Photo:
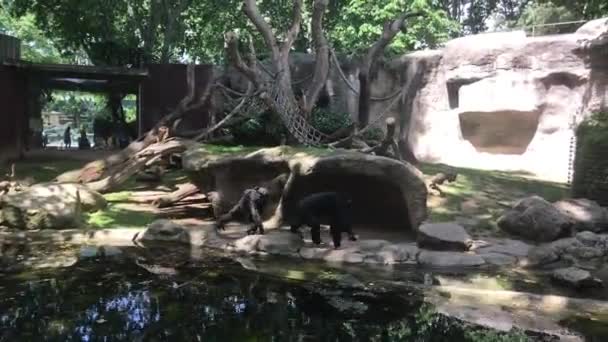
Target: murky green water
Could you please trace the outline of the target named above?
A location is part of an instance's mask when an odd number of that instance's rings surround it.
[[[4,269],[0,283],[0,341],[485,341],[524,341],[522,336],[504,336],[465,325],[458,321],[435,313],[415,292],[382,288],[370,289],[323,272],[316,280],[306,280],[306,272],[283,270],[286,276],[276,277],[244,269],[240,264],[218,256],[204,255],[192,258],[187,251],[164,249],[113,248],[105,257],[86,249],[72,255],[70,249],[62,250],[63,257],[52,257],[45,252],[35,251],[28,257],[21,257],[13,260],[3,259]],[[6,268],[9,263],[23,267]],[[37,270],[36,265],[47,266]]]

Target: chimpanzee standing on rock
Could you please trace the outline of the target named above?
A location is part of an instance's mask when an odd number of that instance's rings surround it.
[[[352,200],[347,196],[333,192],[322,192],[310,195],[299,201],[297,205],[297,214],[291,226],[291,232],[301,235],[299,228],[303,225],[307,225],[311,227],[311,236],[314,243],[321,244],[320,229],[320,225],[323,219],[327,220],[330,225],[330,233],[332,237],[335,249],[341,246],[342,233],[346,231],[351,241],[356,241],[357,239],[352,231],[351,222],[351,208]]]
[[[238,203],[227,213],[221,216],[217,221],[217,229],[224,230],[224,224],[229,221],[239,219],[244,219],[250,222],[253,222],[253,227],[247,230],[247,234],[255,234],[259,229],[259,233],[263,235],[264,231],[263,225],[261,217],[261,213],[269,197],[269,190],[263,187],[257,187],[245,190]]]

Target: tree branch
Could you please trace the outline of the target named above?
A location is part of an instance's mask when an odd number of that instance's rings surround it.
[[[294,0],[293,13],[293,17],[291,26],[286,35],[285,41],[282,45],[281,52],[282,55],[288,55],[290,50],[293,45],[299,34],[302,21],[302,0]]]
[[[380,38],[372,45],[368,51],[364,60],[363,68],[369,72],[372,64],[391,42],[394,38],[403,28],[407,19],[424,15],[420,12],[412,12],[410,13],[403,13],[400,17],[396,19],[391,22],[386,22],[384,25],[383,31]]]
[[[369,117],[371,93],[369,76],[371,71],[372,66],[378,58],[384,51],[394,38],[402,29],[407,19],[423,15],[421,12],[412,12],[410,13],[404,13],[396,19],[392,21],[388,21],[384,24],[383,31],[380,37],[368,50],[363,60],[359,75],[360,89],[358,122],[360,130],[361,129],[367,126],[369,121]]]
[[[252,84],[249,83],[246,95],[246,97],[243,97],[237,106],[233,108],[231,112],[219,122],[213,126],[205,130],[194,138],[195,141],[203,140],[208,138],[210,134],[217,130],[221,128],[232,119],[239,114],[242,108],[246,102],[250,99],[253,94]]]
[[[274,34],[271,27],[264,19],[261,14],[257,5],[256,0],[244,0],[243,5],[243,11],[251,21],[256,28],[262,35],[268,49],[269,49],[274,60],[278,59],[279,55],[279,48]]]
[[[225,36],[227,44],[227,53],[228,57],[237,70],[238,70],[250,80],[257,88],[259,85],[257,74],[254,69],[253,69],[244,62],[238,49],[238,41],[239,43],[238,35],[234,32],[228,32]]]
[[[327,80],[329,72],[329,52],[328,43],[323,30],[323,20],[325,12],[329,3],[329,0],[315,0],[313,10],[311,25],[311,29],[314,42],[316,55],[315,62],[315,67],[313,79],[303,99],[303,109],[306,114],[311,113],[315,106],[319,96]]]

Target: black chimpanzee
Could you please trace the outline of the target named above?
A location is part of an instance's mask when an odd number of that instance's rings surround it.
[[[263,187],[257,187],[245,190],[238,203],[228,212],[217,219],[217,229],[224,230],[224,224],[229,221],[237,219],[244,219],[250,222],[253,222],[253,226],[247,230],[247,234],[254,234],[259,230],[259,234],[264,234],[264,230],[260,212],[261,213],[269,197],[269,190]]]
[[[291,226],[291,232],[301,235],[299,228],[303,225],[307,225],[311,227],[311,236],[314,243],[321,244],[320,229],[320,225],[324,219],[330,225],[330,233],[332,237],[335,249],[341,246],[342,232],[348,233],[350,241],[356,241],[357,239],[352,231],[351,222],[352,213],[351,210],[352,199],[346,195],[333,192],[320,192],[308,196],[300,200],[297,205],[297,213]]]

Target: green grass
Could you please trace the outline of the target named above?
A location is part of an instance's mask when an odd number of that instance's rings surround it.
[[[123,228],[137,228],[144,227],[154,221],[155,217],[152,213],[135,211],[125,209],[115,204],[110,203],[105,210],[92,213],[86,214],[86,221],[89,226],[93,228],[100,229]]]
[[[84,162],[71,160],[46,162],[43,163],[34,161],[26,161],[17,162],[15,165],[16,173],[18,178],[31,177],[38,183],[41,182],[47,182],[51,181],[59,175],[65,172],[83,167]]]
[[[429,201],[431,209],[430,214],[431,221],[439,222],[444,221],[452,221],[459,217],[472,218],[480,222],[473,227],[473,231],[478,233],[491,232],[498,233],[496,222],[506,209],[510,208],[514,202],[521,198],[533,195],[538,195],[551,202],[556,201],[568,196],[568,187],[564,184],[547,182],[525,178],[526,174],[519,172],[487,171],[463,168],[456,168],[439,165],[425,164],[420,167],[424,174],[428,176],[450,169],[458,172],[458,177],[455,183],[440,186],[447,196],[441,198],[430,194]]]

